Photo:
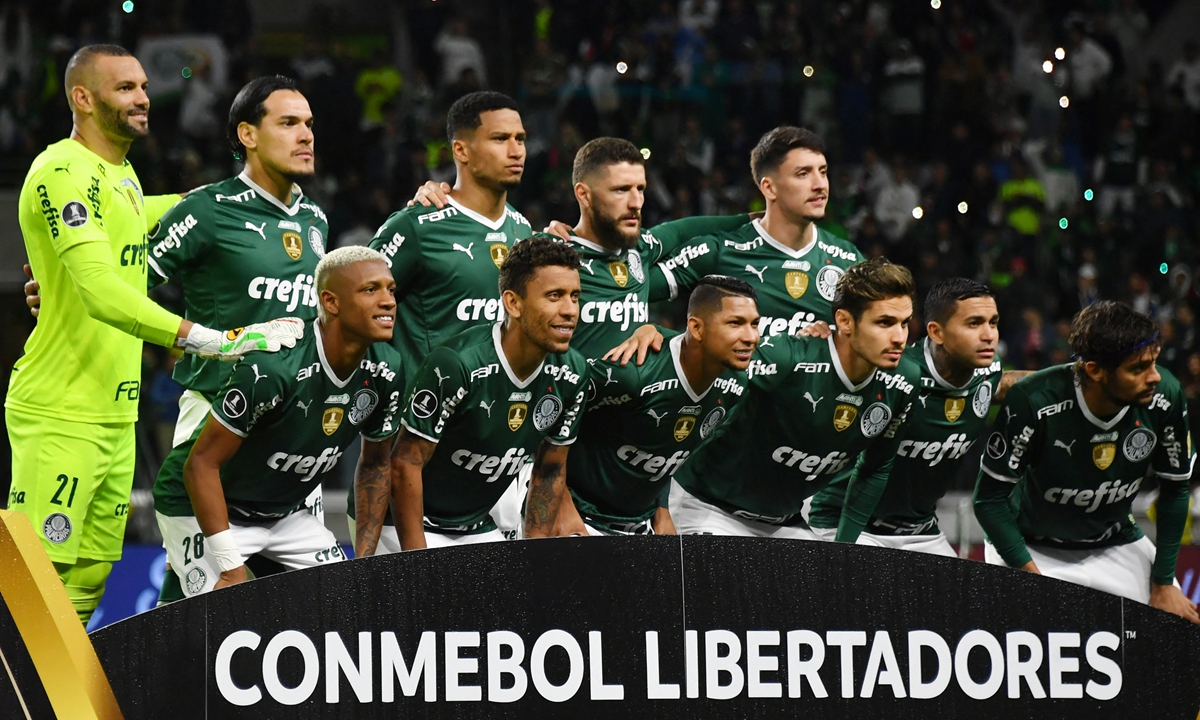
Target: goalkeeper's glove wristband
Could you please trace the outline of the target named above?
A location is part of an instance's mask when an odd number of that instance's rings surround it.
[[[207,359],[215,359],[223,361],[235,361],[251,351],[275,352],[284,347],[294,347],[296,341],[303,337],[304,322],[296,318],[283,318],[226,331],[214,330],[194,323],[186,337],[177,340],[177,345],[186,352]]]

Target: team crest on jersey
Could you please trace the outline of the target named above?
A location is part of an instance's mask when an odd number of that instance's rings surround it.
[[[631,275],[640,283],[644,282],[645,278],[641,258],[637,251],[631,250],[628,254],[628,268]]]
[[[414,415],[421,419],[429,418],[435,412],[438,402],[437,398],[431,390],[423,389],[413,395],[410,405]]]
[[[607,264],[614,280],[619,286],[623,288],[627,285],[629,278],[629,271],[628,267],[624,262],[618,261],[612,261]]]
[[[987,455],[993,459],[1000,459],[1005,453],[1007,449],[1007,444],[1002,434],[998,432],[994,432],[989,438],[986,447]]]
[[[798,271],[790,271],[785,274],[785,287],[789,295],[794,299],[798,299],[804,295],[808,288],[810,280],[809,276],[805,273]]]
[[[695,417],[689,416],[680,416],[676,421],[673,431],[673,437],[677,442],[681,442],[689,436],[693,429],[696,423]]]
[[[944,408],[945,416],[948,422],[952,423],[958,420],[965,408],[966,402],[965,398],[959,397],[954,397],[945,399]]]
[[[87,223],[89,219],[89,214],[85,205],[81,202],[73,200],[65,204],[59,213],[65,225],[72,228],[81,227]]]
[[[362,388],[354,395],[352,406],[349,412],[349,420],[352,425],[359,425],[373,412],[378,402],[378,396],[370,389]]]
[[[515,403],[510,406],[507,416],[507,422],[511,431],[516,432],[522,426],[527,414],[527,405],[524,403]]]
[[[562,404],[559,398],[553,395],[544,395],[535,406],[533,422],[536,429],[540,432],[545,430],[551,426],[558,417],[562,408]]]
[[[322,416],[322,428],[327,436],[332,435],[339,428],[345,413],[344,409],[339,407],[326,408]]]
[[[227,392],[222,402],[222,409],[228,418],[237,418],[244,414],[248,407],[248,403],[243,393],[238,389],[234,388]]]
[[[978,418],[985,418],[990,408],[992,397],[992,388],[988,382],[981,383],[972,400],[972,409]]]
[[[141,206],[144,202],[144,197],[140,189],[134,181],[129,178],[122,178],[119,183],[123,187],[128,198],[136,213],[140,216],[141,210]]]
[[[840,404],[835,407],[833,415],[833,426],[837,432],[842,432],[852,425],[858,414],[858,409],[852,405],[846,404]]]
[[[203,590],[206,580],[206,573],[201,567],[193,567],[187,573],[184,578],[187,589],[189,595],[195,595],[199,593]]]
[[[308,230],[308,239],[311,248],[318,258],[323,258],[325,253],[324,248],[324,241],[320,229],[315,226],[310,226]]]
[[[1135,429],[1125,438],[1122,448],[1124,456],[1131,462],[1140,462],[1144,460],[1150,455],[1157,443],[1157,439],[1154,433],[1147,429],[1139,427]]]
[[[889,407],[882,403],[875,403],[867,408],[862,415],[860,422],[861,430],[863,435],[868,438],[874,438],[882,432],[891,419],[891,411]]]
[[[72,530],[72,524],[68,516],[62,513],[53,513],[46,518],[43,524],[43,533],[48,542],[55,544],[62,544],[70,537]]]
[[[711,411],[705,418],[700,428],[700,434],[702,439],[707,439],[721,422],[725,416],[726,412],[724,407],[718,406]]]
[[[282,242],[285,250],[290,258],[297,261],[302,255],[302,240],[298,233],[291,231],[287,231],[282,234]]]
[[[835,293],[837,284],[844,271],[840,268],[832,265],[826,265],[819,269],[816,275],[817,290],[821,297],[829,301],[833,300]]]
[[[1094,445],[1092,448],[1092,455],[1093,461],[1096,467],[1101,470],[1106,470],[1112,463],[1115,458],[1116,448],[1116,444],[1110,442]]]
[[[489,252],[492,260],[498,269],[500,268],[509,251],[508,245],[503,242],[494,243],[489,246]]]

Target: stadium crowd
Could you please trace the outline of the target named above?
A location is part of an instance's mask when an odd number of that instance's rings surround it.
[[[1078,8],[1021,0],[916,5],[883,0],[756,2],[733,0],[583,4],[537,0],[510,8],[518,52],[491,42],[487,19],[450,6],[410,13],[409,37],[372,51],[338,42],[320,30],[324,16],[310,17],[302,50],[291,56],[267,53],[254,36],[254,4],[244,0],[139,3],[129,15],[89,3],[8,3],[0,13],[0,182],[15,188],[36,152],[67,133],[69,120],[59,82],[66,59],[83,43],[116,40],[136,49],[140,39],[180,33],[218,35],[230,60],[227,82],[219,87],[198,66],[179,97],[155,105],[153,134],[129,155],[150,194],[184,190],[230,176],[236,167],[223,139],[224,111],[237,88],[250,78],[275,71],[297,78],[313,106],[319,135],[318,176],[305,189],[329,212],[330,246],[366,243],[380,224],[425,180],[453,180],[454,170],[442,126],[448,104],[470,90],[493,87],[518,97],[529,138],[529,160],[514,202],[538,229],[553,219],[576,220],[570,177],[572,157],[585,141],[600,134],[628,138],[650,153],[645,227],[674,218],[762,209],[745,159],[757,138],[770,127],[791,122],[817,130],[828,145],[832,182],[825,228],[848,238],[868,255],[885,255],[914,269],[920,295],[939,280],[956,275],[975,277],[996,288],[1003,311],[1001,354],[1007,366],[1032,370],[1068,359],[1067,322],[1076,311],[1099,298],[1119,298],[1156,315],[1164,337],[1163,364],[1177,374],[1193,402],[1200,398],[1200,357],[1194,323],[1200,184],[1200,55],[1192,44],[1182,58],[1159,56],[1143,42],[1170,4],[1133,0],[1087,3]],[[143,415],[169,436],[179,387],[169,379],[173,358],[148,344]]]

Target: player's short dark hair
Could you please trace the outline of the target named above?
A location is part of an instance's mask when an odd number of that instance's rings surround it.
[[[1082,374],[1084,365],[1088,362],[1094,362],[1105,369],[1111,370],[1117,368],[1129,358],[1160,346],[1160,338],[1158,326],[1152,318],[1136,311],[1127,304],[1109,300],[1096,302],[1080,311],[1073,319],[1068,341],[1076,357],[1075,370]]]
[[[481,115],[485,112],[506,109],[519,111],[515,100],[505,94],[493,91],[477,91],[465,95],[454,102],[447,111],[446,120],[446,130],[448,139],[451,143],[460,133],[473,131],[482,125]]]
[[[707,275],[701,279],[690,295],[687,309],[688,315],[703,318],[708,317],[721,310],[723,299],[727,297],[746,297],[757,302],[756,292],[750,284],[740,279],[725,275]]]
[[[924,316],[927,321],[934,321],[944,326],[957,310],[957,302],[980,297],[994,297],[993,291],[986,285],[967,278],[954,277],[942,281],[934,285],[928,292],[924,301]]]
[[[245,162],[246,150],[238,137],[238,126],[243,122],[257,126],[266,114],[265,102],[272,93],[281,90],[301,92],[297,84],[293,79],[280,75],[258,77],[242,87],[235,97],[230,108],[227,129],[227,138],[235,159]]]
[[[582,146],[575,155],[572,174],[572,184],[577,184],[595,172],[614,164],[625,163],[644,166],[645,160],[638,148],[628,140],[611,137],[600,137],[589,141]]]
[[[80,68],[89,64],[97,57],[133,57],[132,53],[123,47],[115,44],[94,44],[84,46],[75,52],[68,62],[64,72],[64,87],[69,101],[72,87],[77,84],[71,80],[72,76],[78,72]]]
[[[777,170],[792,149],[805,149],[824,155],[826,154],[825,146],[821,138],[815,133],[807,129],[791,126],[782,126],[769,131],[762,136],[751,152],[750,164],[753,178],[757,184],[765,175]]]
[[[832,305],[834,312],[844,309],[849,312],[856,322],[861,319],[864,312],[872,303],[896,297],[906,296],[911,299],[915,292],[915,284],[910,271],[903,266],[895,264],[881,257],[879,257],[854,265],[846,270],[837,283]]]
[[[579,254],[572,246],[557,239],[539,235],[518,242],[511,248],[500,267],[499,280],[499,290],[502,295],[507,290],[511,290],[518,295],[524,297],[527,283],[539,267],[558,266],[579,270],[580,264]]]

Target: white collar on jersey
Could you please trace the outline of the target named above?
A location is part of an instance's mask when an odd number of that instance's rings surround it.
[[[680,360],[680,355],[684,336],[682,333],[672,338],[668,343],[669,349],[672,359],[675,371],[682,387],[693,402],[698,402],[704,398],[711,389],[711,385],[701,393],[697,394],[691,386],[681,365]]]
[[[859,392],[867,387],[875,376],[874,369],[863,382],[857,386],[853,385],[845,371],[841,363],[834,340],[834,335],[832,334],[827,338],[831,357],[831,362],[836,373],[847,389],[853,392]]]
[[[303,196],[302,190],[298,184],[293,183],[291,190],[294,199],[293,204],[290,208],[273,195],[254,182],[249,176],[247,171],[243,170],[237,178],[254,190],[257,195],[274,205],[290,216],[294,216],[298,213]]]
[[[570,242],[578,244],[595,252],[609,255],[615,257],[621,254],[622,250],[612,250],[587,239],[572,235],[570,235]]]
[[[751,223],[764,242],[792,258],[801,258],[807,254],[816,247],[816,241],[817,229],[815,223],[809,225],[813,236],[812,241],[808,243],[805,247],[799,250],[795,250],[787,246],[771,236],[763,227],[759,219],[754,219]]]
[[[1130,406],[1126,405],[1112,418],[1106,422],[1101,420],[1092,413],[1088,406],[1082,393],[1079,379],[1076,377],[1074,381],[1076,400],[1079,407],[1085,418],[1094,425],[1103,430],[1109,430],[1122,420],[1128,411]]]
[[[454,207],[461,213],[487,227],[494,231],[498,231],[503,225],[507,216],[507,206],[504,212],[498,220],[493,221],[477,212],[465,207],[451,197],[447,197],[448,204]]]
[[[327,360],[324,350],[321,330],[318,319],[314,319],[313,326],[317,350],[321,365],[323,370],[328,377],[338,388],[342,388],[349,384],[357,369],[348,377],[344,380],[339,379]]]
[[[528,386],[539,376],[545,361],[539,364],[537,368],[523,381],[519,380],[512,369],[503,349],[501,341],[501,331],[504,320],[496,322],[493,326],[492,333],[496,353],[499,359],[500,364],[511,382],[520,389],[524,389]]]
[[[932,355],[933,344],[929,337],[926,337],[923,342],[923,347],[926,364],[935,382],[945,389],[954,390],[963,390],[969,385],[975,374],[968,378],[967,382],[960,386],[955,386],[946,381],[937,371]]]

